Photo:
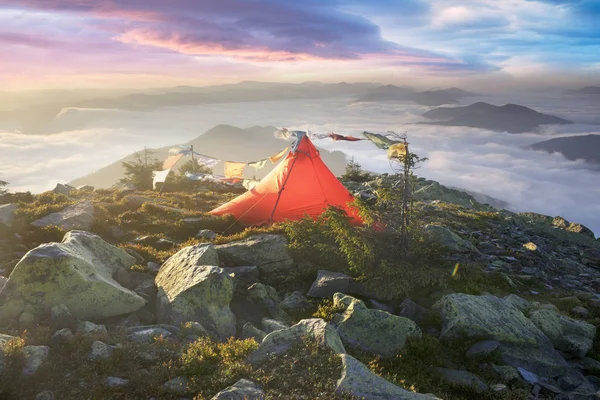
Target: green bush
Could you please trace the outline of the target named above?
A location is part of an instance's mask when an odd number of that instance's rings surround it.
[[[223,343],[216,342],[208,338],[203,337],[190,344],[180,359],[182,373],[190,379],[190,387],[192,391],[198,393],[199,398],[207,398],[224,388],[233,384],[241,378],[249,377],[252,371],[251,365],[244,363],[247,356],[253,351],[257,349],[258,345],[253,339],[239,340],[232,338]]]
[[[34,202],[24,202],[18,203],[19,207],[15,214],[16,225],[18,224],[24,226],[49,214],[60,211],[69,206],[74,204],[75,202],[64,195],[51,192],[46,192],[34,197]]]
[[[345,310],[345,306],[342,304],[334,305],[332,299],[325,299],[317,306],[317,310],[313,313],[312,318],[320,318],[326,321],[330,322],[337,313],[343,313]]]
[[[256,372],[257,380],[265,389],[267,400],[284,399],[317,399],[321,400],[340,399],[350,399],[349,396],[335,394],[336,382],[341,376],[342,365],[340,357],[328,348],[319,347],[314,341],[307,339],[294,346],[284,354],[275,357],[271,357],[261,364],[260,370]]]
[[[345,172],[341,177],[342,180],[347,181],[362,182],[366,182],[372,180],[373,178],[371,174],[365,171],[363,171],[361,165],[352,157],[346,167]]]

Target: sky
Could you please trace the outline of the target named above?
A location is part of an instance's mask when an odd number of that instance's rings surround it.
[[[12,90],[54,88],[114,87],[136,88],[177,85],[201,85],[256,80],[299,82],[306,81],[372,81],[401,84],[444,85],[464,82],[473,86],[484,82],[489,89],[530,86],[579,86],[600,82],[600,0],[270,0],[0,0],[0,44],[4,57],[0,65],[0,88]]]

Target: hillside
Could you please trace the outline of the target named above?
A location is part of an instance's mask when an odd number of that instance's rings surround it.
[[[600,243],[587,227],[558,217],[502,211],[478,203],[469,195],[420,178],[417,183],[418,196],[410,214],[411,226],[407,252],[399,246],[399,189],[392,190],[398,176],[383,175],[365,182],[344,181],[351,192],[367,199],[358,205],[364,215],[386,224],[382,229],[349,225],[345,216],[331,209],[316,221],[304,220],[251,229],[239,225],[229,217],[210,216],[207,212],[237,195],[237,188],[210,183],[196,192],[165,192],[73,191],[67,196],[47,192],[40,195],[14,194],[2,198],[0,230],[0,398],[13,399],[221,399],[361,399],[460,400],[593,399],[600,387],[600,341],[596,332],[600,324]]]
[[[275,127],[254,127],[243,129],[228,125],[219,125],[183,145],[193,145],[196,152],[223,160],[246,162],[260,160],[273,155],[285,148],[289,143],[274,137]],[[84,177],[76,179],[68,184],[74,186],[89,185],[99,188],[107,188],[118,182],[123,176],[124,171],[121,164],[124,161],[131,161],[135,158],[133,154]],[[321,158],[336,175],[343,174],[347,162],[345,156],[342,152],[331,152],[321,149]],[[249,168],[245,171],[245,178],[251,178],[255,176],[262,179],[272,168],[269,163],[263,170],[256,171]],[[172,145],[157,149],[149,149],[155,152],[153,156],[159,160],[163,160],[167,157],[169,149],[182,143],[175,143]],[[215,174],[223,175],[223,163],[218,163],[214,169]]]
[[[569,160],[573,160],[582,159],[589,163],[596,164],[600,164],[600,135],[595,135],[576,136],[556,138],[541,142],[540,142],[527,146],[528,149],[548,152],[549,153],[560,153]]]
[[[420,124],[438,125],[447,126],[462,126],[508,132],[509,133],[522,133],[532,131],[541,125],[552,124],[569,124],[573,122],[554,116],[540,113],[532,109],[523,106],[512,104],[507,104],[503,106],[497,106],[482,102],[480,102],[464,107],[442,107],[431,110],[423,114],[424,118],[440,121],[422,122]]]
[[[102,111],[150,111],[166,107],[191,106],[206,104],[250,102],[304,99],[349,98],[360,96],[378,85],[369,83],[346,83],[326,84],[318,82],[308,82],[296,84],[246,81],[238,84],[233,84],[198,87],[183,86],[171,88],[159,88],[143,90],[117,91],[92,90],[67,92],[63,91],[56,92],[54,96],[47,94],[30,95],[38,100],[24,99],[16,95],[4,95],[5,105],[0,108],[0,128],[14,129],[27,134],[50,134],[68,130],[81,129],[85,127],[84,121],[71,120],[66,123],[57,118],[62,110],[83,109]]]

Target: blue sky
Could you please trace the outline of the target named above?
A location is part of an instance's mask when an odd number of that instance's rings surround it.
[[[257,0],[0,0],[0,42],[5,54],[11,54],[0,65],[0,82],[7,88],[151,86],[177,84],[204,84],[234,82],[245,80],[302,81],[377,81],[402,84],[413,83],[432,86],[468,82],[540,86],[574,86],[597,83],[600,75],[600,0],[395,0],[307,0],[301,1]]]

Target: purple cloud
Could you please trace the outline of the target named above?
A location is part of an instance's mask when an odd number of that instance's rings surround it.
[[[447,56],[407,46],[403,46],[383,38],[379,27],[365,17],[344,11],[343,4],[356,5],[356,1],[344,2],[340,1],[326,2],[312,0],[301,2],[293,2],[281,0],[222,0],[218,1],[198,0],[176,0],[168,2],[157,0],[0,0],[0,6],[22,9],[77,13],[93,17],[95,27],[106,31],[113,35],[110,39],[131,45],[146,46],[189,55],[223,55],[250,61],[347,60],[380,58],[408,65],[419,65],[426,67],[472,71],[473,67]],[[412,0],[406,3],[406,14],[417,15],[426,12],[428,7],[418,0]],[[401,6],[395,3],[394,12],[400,12]],[[384,0],[382,6],[390,6],[390,1]]]

